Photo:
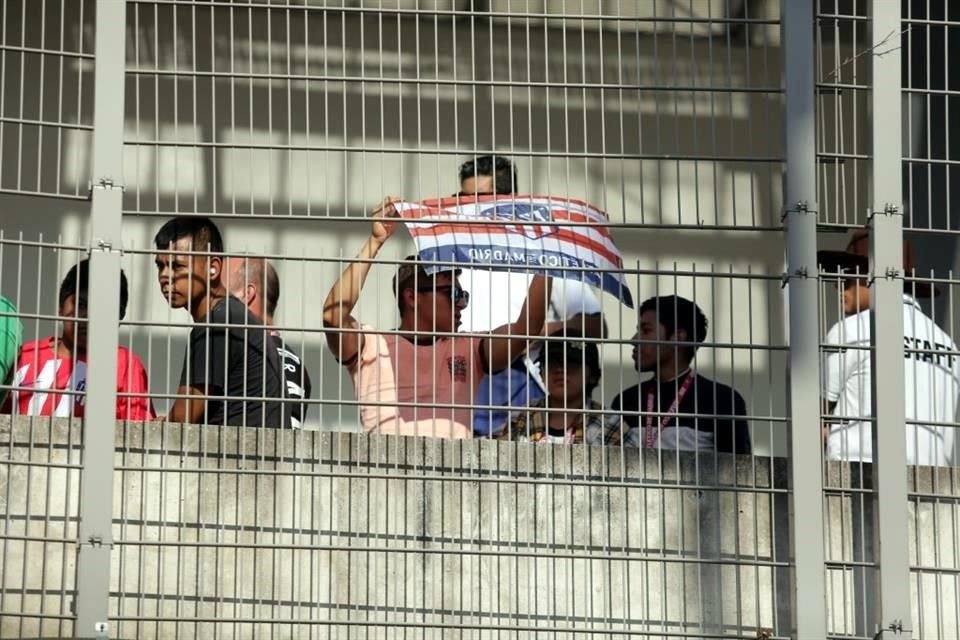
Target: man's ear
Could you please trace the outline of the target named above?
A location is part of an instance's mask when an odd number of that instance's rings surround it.
[[[670,339],[678,343],[685,343],[690,339],[685,329],[678,328],[669,339]],[[677,346],[687,347],[692,345],[684,344]]]
[[[223,264],[222,257],[214,256],[210,256],[208,262],[208,274],[211,282],[220,282]]]
[[[414,289],[409,286],[401,291],[401,295],[404,302],[405,307],[410,310],[415,310],[417,305],[416,304],[416,293]]]
[[[258,296],[258,288],[256,284],[251,282],[247,282],[244,288],[244,298],[243,302],[248,306],[256,300]]]
[[[66,307],[68,301],[70,301],[75,297],[71,294],[66,297],[62,302],[58,303],[57,314],[61,319],[65,316],[64,312],[64,308]]]

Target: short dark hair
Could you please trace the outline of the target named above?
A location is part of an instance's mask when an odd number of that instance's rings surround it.
[[[469,178],[481,176],[492,176],[494,181],[494,194],[512,194],[518,192],[518,184],[516,168],[512,162],[504,156],[486,155],[465,162],[460,166],[459,173],[460,183]]]
[[[78,293],[87,293],[89,282],[89,259],[85,259],[71,267],[60,284],[58,299],[61,307],[70,296],[76,297]],[[129,296],[127,278],[121,268],[120,275],[120,301],[119,316],[121,320],[124,318]]]
[[[691,358],[701,343],[705,340],[708,326],[708,322],[704,313],[693,301],[674,295],[649,298],[642,303],[639,310],[640,314],[650,311],[654,312],[657,316],[659,324],[665,328],[672,336],[681,329],[685,331],[689,341],[696,344],[683,345]]]
[[[201,216],[180,216],[167,221],[156,233],[154,240],[157,249],[167,249],[178,240],[189,237],[193,242],[193,249],[199,251],[209,251],[215,253],[221,253],[225,250],[222,237],[218,228],[211,219]]]

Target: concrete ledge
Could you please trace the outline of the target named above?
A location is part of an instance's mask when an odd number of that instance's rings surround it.
[[[115,637],[266,637],[288,638],[397,637],[397,629],[431,627],[439,637],[497,637],[526,637],[534,630],[558,630],[557,638],[580,638],[585,629],[613,638],[632,632],[753,635],[762,627],[787,635],[791,623],[788,478],[785,460],[629,450],[304,432],[133,423],[116,427],[111,613]],[[75,572],[82,425],[76,421],[0,417],[0,585],[0,637],[70,635]],[[921,566],[956,567],[956,505],[946,497],[960,495],[957,477],[948,470],[915,469],[913,488],[935,497],[917,498],[910,506],[915,556]],[[827,496],[828,559],[846,562],[864,552],[851,543],[854,514],[849,495]],[[943,635],[923,634],[924,638],[955,637],[956,621],[949,621],[958,594],[946,588],[946,576],[933,571],[917,573],[925,615],[947,616]],[[836,598],[832,613],[838,633],[853,616],[852,573],[841,569],[827,571]],[[849,465],[830,464],[827,486],[853,487]],[[940,590],[931,602],[933,582]]]

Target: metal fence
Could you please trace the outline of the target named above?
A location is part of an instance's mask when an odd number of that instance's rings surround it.
[[[0,421],[0,637],[51,636],[105,637],[490,638],[519,637],[953,638],[960,632],[956,452],[944,443],[945,465],[923,466],[913,426],[952,441],[955,415],[929,417],[924,407],[956,406],[955,231],[950,212],[956,75],[949,63],[960,21],[948,2],[663,0],[381,0],[371,1],[5,0],[0,18],[0,292],[14,303],[36,368],[44,338],[84,330],[90,355],[58,354],[71,377],[23,411],[15,398]],[[492,153],[510,158],[517,168],[518,192],[587,201],[606,212],[635,301],[677,294],[695,301],[709,321],[695,358],[697,376],[740,392],[744,410],[694,408],[701,421],[740,418],[749,433],[752,454],[575,443],[555,445],[361,434],[365,406],[327,340],[356,332],[329,324],[323,299],[371,233],[370,211],[388,194],[413,202],[462,191],[460,163]],[[248,268],[265,257],[279,273],[280,294],[272,325],[308,368],[313,388],[299,429],[116,419],[147,402],[163,417],[187,397],[178,371],[197,351],[194,299],[175,309],[163,269],[182,256],[190,285],[209,289],[230,266],[203,260],[226,253]],[[642,317],[611,295],[596,293],[607,331],[595,343],[603,370],[587,415],[604,423],[621,415],[613,399],[640,381],[632,349],[677,347],[678,335],[633,339]],[[398,327],[392,277],[413,245],[399,230],[375,259],[353,315],[391,341],[436,331]],[[859,276],[871,299],[846,300],[853,286],[818,268],[817,249],[843,248],[850,230],[869,227],[869,264]],[[156,246],[154,235],[169,217],[208,216],[223,230],[225,248]],[[485,339],[496,309],[524,292],[476,288],[456,340]],[[826,451],[821,425],[868,424],[874,464]],[[856,399],[825,406],[823,386],[859,354],[867,358],[846,382]],[[88,257],[87,308],[65,304],[57,289],[83,286],[63,274]],[[480,397],[465,404],[436,394],[410,408],[435,413],[490,408]],[[245,349],[264,332],[245,321],[232,323]],[[638,423],[678,411],[637,404]],[[939,341],[917,336],[925,318],[945,332]],[[28,392],[43,383],[15,379],[2,388]],[[131,371],[125,352],[143,361],[143,386]],[[130,284],[124,316],[119,287],[121,269]],[[837,340],[850,321],[863,333]],[[247,284],[265,295],[266,275]],[[419,376],[413,361],[396,376]],[[271,397],[264,384],[248,401]]]

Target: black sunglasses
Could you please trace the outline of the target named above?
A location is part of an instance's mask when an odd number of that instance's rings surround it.
[[[450,298],[454,304],[458,304],[462,302],[465,305],[469,304],[469,300],[470,296],[468,291],[459,286],[447,285],[445,286],[419,288],[417,292],[424,293],[442,293]]]

